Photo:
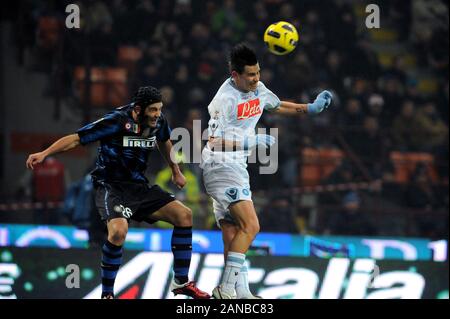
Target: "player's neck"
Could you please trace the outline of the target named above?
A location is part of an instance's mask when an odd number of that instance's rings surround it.
[[[247,91],[241,88],[236,84],[235,80],[231,77],[230,76],[230,80],[233,87],[239,91],[243,93],[250,93],[251,91],[249,90]]]

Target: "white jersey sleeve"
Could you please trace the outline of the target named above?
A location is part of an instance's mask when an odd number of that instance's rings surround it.
[[[232,109],[233,103],[232,99],[224,95],[216,95],[207,108],[210,115],[210,119],[208,123],[208,133],[209,137],[223,137],[225,133],[225,129],[230,121],[230,118],[232,114]]]
[[[280,107],[281,103],[280,99],[260,81],[259,83],[259,87],[262,100],[266,102],[263,106],[265,110],[269,111],[273,111]]]

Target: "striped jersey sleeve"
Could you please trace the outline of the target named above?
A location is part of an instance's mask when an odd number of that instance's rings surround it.
[[[80,138],[80,144],[84,145],[101,140],[119,133],[124,131],[125,121],[119,112],[113,112],[106,115],[100,119],[85,126],[79,129],[77,132]]]

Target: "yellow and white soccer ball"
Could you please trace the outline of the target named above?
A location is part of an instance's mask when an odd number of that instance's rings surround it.
[[[283,55],[287,54],[291,52],[296,48],[299,38],[298,32],[295,27],[291,24],[287,22],[283,21],[279,21],[270,25],[266,30],[264,34],[264,41],[267,46],[269,51],[277,55]]]

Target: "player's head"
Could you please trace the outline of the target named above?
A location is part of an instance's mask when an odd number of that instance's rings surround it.
[[[254,51],[244,44],[239,44],[232,48],[230,55],[230,61],[229,63],[231,75],[237,87],[241,90],[246,92],[251,91],[255,91],[260,78],[260,69],[258,61],[256,55]]]
[[[141,125],[147,125],[151,127],[156,127],[157,121],[161,114],[161,110],[163,105],[161,92],[156,88],[149,86],[140,87],[133,97],[133,101],[135,105],[135,111],[138,117],[138,120]]]

